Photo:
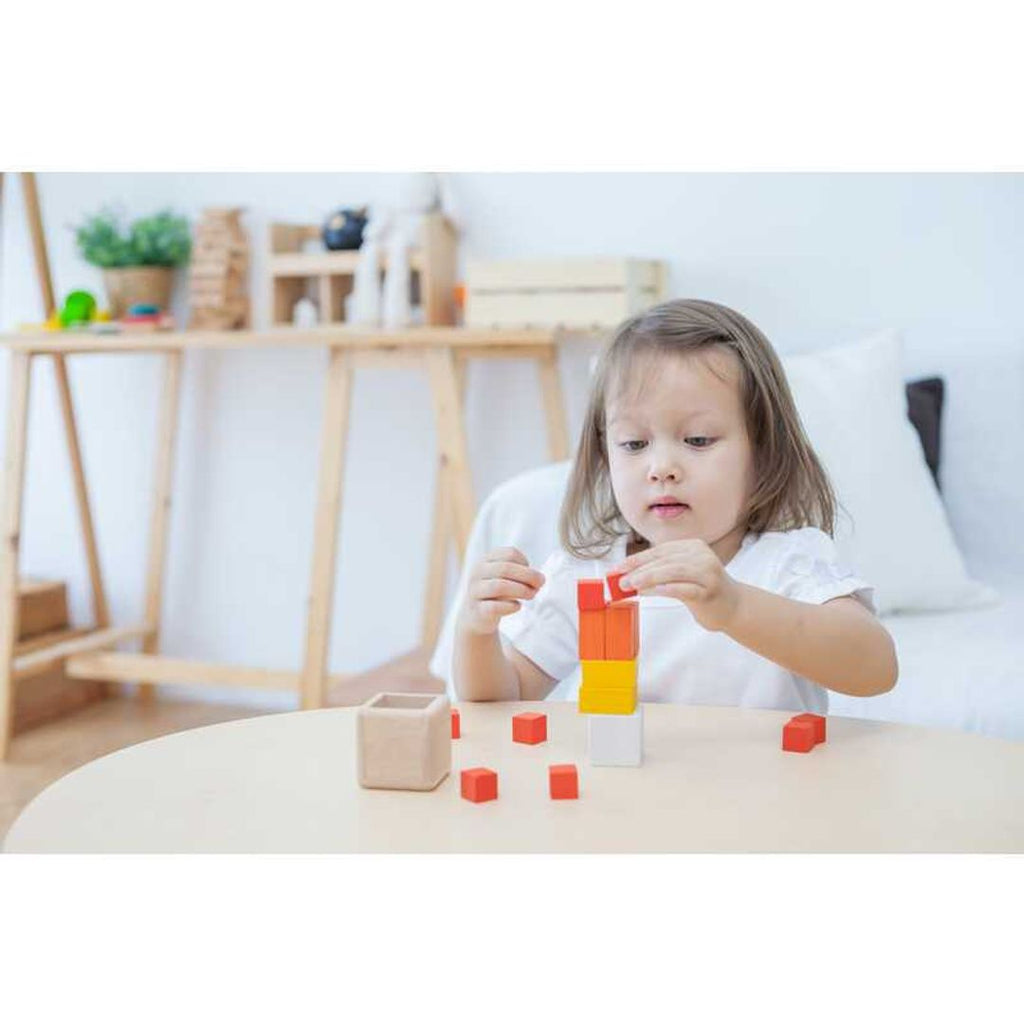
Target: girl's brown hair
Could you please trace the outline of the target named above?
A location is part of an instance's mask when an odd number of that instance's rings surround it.
[[[630,376],[638,357],[654,355],[689,355],[720,346],[735,352],[741,368],[741,400],[746,412],[746,427],[754,452],[754,486],[739,519],[749,531],[760,532],[815,526],[832,536],[834,530],[836,499],[826,473],[804,433],[782,366],[768,339],[752,322],[730,308],[709,301],[689,299],[667,301],[627,320],[618,327],[596,366],[590,401],[560,517],[559,529],[562,546],[578,558],[604,557],[622,533],[632,533],[615,503],[609,474],[605,427],[609,387],[620,387]]]

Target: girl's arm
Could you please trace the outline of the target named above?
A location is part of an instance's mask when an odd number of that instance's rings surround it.
[[[453,684],[459,699],[486,701],[542,700],[557,682],[511,646],[503,646],[498,630],[500,619],[519,610],[522,601],[533,599],[544,580],[543,574],[530,567],[524,555],[515,548],[501,548],[487,554],[471,571],[465,596],[456,623],[453,657]]]
[[[736,582],[738,593],[733,613],[721,629],[738,642],[798,675],[834,691],[855,696],[872,696],[892,690],[897,680],[898,668],[895,646],[889,633],[868,610],[853,597],[845,596],[817,605],[786,598],[751,585]]]
[[[510,645],[503,645],[498,633],[476,634],[464,628],[457,628],[453,662],[453,682],[459,699],[475,701],[498,701],[543,700],[557,682]]]
[[[668,542],[628,557],[614,570],[628,573],[620,585],[645,593],[674,597],[687,604],[697,621],[709,630],[722,631],[746,647],[801,676],[837,692],[858,696],[870,696],[886,692],[894,687],[899,672],[894,642],[879,621],[853,597],[839,597],[819,605],[787,598],[731,578],[712,549],[703,540],[691,539]]]

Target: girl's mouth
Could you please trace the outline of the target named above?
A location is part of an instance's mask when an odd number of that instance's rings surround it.
[[[651,512],[657,517],[663,519],[669,519],[681,516],[684,512],[689,511],[690,506],[684,503],[673,502],[671,503],[656,503],[650,507]]]

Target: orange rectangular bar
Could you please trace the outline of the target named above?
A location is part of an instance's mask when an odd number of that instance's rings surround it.
[[[608,605],[605,610],[605,658],[609,660],[632,660],[637,658],[639,653],[639,607],[637,601],[620,601]]]
[[[605,609],[598,610],[579,610],[579,660],[604,660],[606,656],[606,630]]]

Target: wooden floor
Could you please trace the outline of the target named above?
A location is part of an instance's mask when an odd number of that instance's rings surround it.
[[[32,728],[14,738],[7,763],[0,762],[0,838],[5,834],[23,807],[47,786],[74,769],[94,759],[130,745],[175,732],[268,713],[250,706],[219,704],[163,698],[143,702],[131,695],[105,699],[53,722]],[[372,671],[356,676],[331,690],[328,702],[333,706],[355,705],[380,692],[391,690],[401,692],[441,692],[444,684],[426,671],[426,654],[414,651]]]

